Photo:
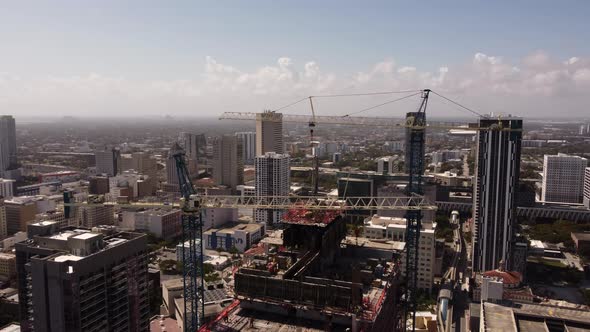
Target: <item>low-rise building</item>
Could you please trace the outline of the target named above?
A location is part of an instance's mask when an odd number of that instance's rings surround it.
[[[169,241],[181,236],[182,232],[182,214],[180,210],[176,209],[171,210],[167,209],[151,209],[134,213],[135,223],[134,221],[135,230],[147,231],[164,240]]]
[[[491,302],[498,303],[504,301],[508,301],[524,303],[533,303],[533,294],[530,288],[522,284],[523,278],[519,272],[499,270],[492,270],[476,274],[475,279],[475,284],[473,290],[473,301]]]
[[[203,237],[206,249],[215,249],[220,248],[224,250],[229,250],[233,247],[236,247],[238,251],[243,252],[249,248],[253,244],[259,241],[265,233],[265,228],[263,223],[239,223],[230,227],[221,229],[213,228],[204,232]]]
[[[571,236],[576,248],[576,252],[583,255],[590,255],[590,232],[585,232],[581,233],[571,233]]]

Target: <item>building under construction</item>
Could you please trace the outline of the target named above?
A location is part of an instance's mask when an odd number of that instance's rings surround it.
[[[291,325],[321,330],[328,328],[338,331],[348,328],[367,331],[379,324],[386,330],[392,330],[399,319],[396,309],[395,299],[399,297],[396,281],[398,276],[395,252],[386,248],[373,248],[369,250],[360,246],[346,245],[346,225],[340,214],[325,212],[291,212],[285,213],[284,228],[263,239],[259,245],[245,253],[243,266],[235,272],[235,293],[241,305],[232,319],[219,321],[211,330],[242,330],[260,320],[274,322],[271,329],[278,328],[289,320]],[[382,311],[386,306],[387,312]]]

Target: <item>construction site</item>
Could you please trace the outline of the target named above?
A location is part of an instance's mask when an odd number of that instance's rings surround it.
[[[242,265],[235,273],[235,293],[240,306],[212,326],[210,330],[229,331],[246,330],[260,324],[259,320],[265,320],[264,325],[272,330],[291,327],[306,328],[310,331],[319,330],[343,331],[348,328],[354,331],[374,329],[378,325],[394,327],[399,311],[394,301],[399,298],[397,281],[399,266],[393,250],[365,251],[361,246],[346,245],[346,227],[344,219],[339,213],[327,211],[314,212],[299,210],[285,212],[284,228],[263,239],[259,245],[245,253]],[[368,251],[375,254],[367,256]]]

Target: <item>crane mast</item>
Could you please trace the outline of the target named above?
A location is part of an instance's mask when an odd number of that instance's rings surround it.
[[[185,159],[185,154],[180,145],[176,144],[171,152],[175,160],[176,168],[179,183],[179,187],[182,198],[181,204],[182,212],[182,234],[183,242],[182,246],[183,268],[184,322],[184,327],[185,331],[195,331],[202,325],[204,317],[204,295],[203,262],[202,223],[200,206],[197,194],[192,184]]]
[[[408,184],[406,188],[406,194],[410,197],[423,194],[422,184],[424,169],[426,109],[430,90],[424,90],[422,94],[422,102],[417,112],[408,112],[406,118],[406,154],[405,158],[406,168],[408,175]],[[404,306],[405,312],[403,324],[405,330],[406,321],[411,320],[412,332],[415,328],[416,302],[419,250],[419,243],[422,215],[422,211],[418,210],[408,210],[405,216],[407,221],[406,234],[406,290],[405,297],[406,305]]]

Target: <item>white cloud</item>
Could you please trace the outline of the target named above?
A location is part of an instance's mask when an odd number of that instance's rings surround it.
[[[324,72],[320,63],[313,61],[300,63],[286,56],[278,58],[276,63],[251,70],[242,70],[236,66],[223,63],[210,56],[205,57],[203,72],[188,73],[186,79],[172,80],[133,80],[122,77],[109,77],[96,73],[74,76],[55,75],[50,77],[25,78],[0,67],[0,107],[13,113],[32,114],[127,114],[139,110],[147,113],[196,114],[216,115],[227,110],[256,111],[287,103],[304,96],[331,93],[403,90],[430,88],[471,102],[474,108],[516,108],[520,114],[555,114],[550,107],[571,107],[579,112],[585,110],[587,90],[590,86],[590,58],[574,56],[558,61],[545,52],[535,52],[512,64],[503,57],[478,52],[467,63],[456,65],[442,65],[435,71],[425,71],[410,64],[399,66],[394,59],[387,59],[370,66],[365,70],[334,73]],[[348,105],[348,101],[335,102],[333,109],[337,110]]]

